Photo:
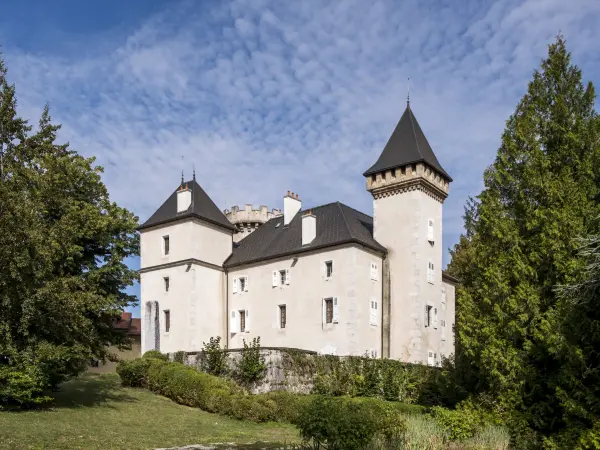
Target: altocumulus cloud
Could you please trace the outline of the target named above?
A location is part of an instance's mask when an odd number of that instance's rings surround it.
[[[600,4],[597,0],[451,1],[318,1],[290,2],[239,0],[228,2],[172,2],[151,16],[132,33],[110,45],[62,54],[27,53],[16,47],[4,47],[11,78],[17,85],[22,114],[35,121],[44,103],[49,101],[54,119],[64,124],[60,137],[71,142],[72,147],[87,156],[95,155],[105,168],[104,178],[113,199],[134,211],[144,221],[177,185],[184,160],[187,179],[194,163],[198,180],[222,209],[234,204],[250,203],[281,207],[281,197],[289,189],[299,193],[307,206],[338,200],[371,214],[371,201],[361,174],[376,159],[405,107],[407,78],[411,77],[411,105],[439,159],[455,180],[445,207],[444,246],[454,245],[461,231],[463,207],[467,196],[480,192],[482,171],[493,160],[505,122],[554,36],[561,31],[588,80],[600,81],[600,58],[595,50],[600,39]]]

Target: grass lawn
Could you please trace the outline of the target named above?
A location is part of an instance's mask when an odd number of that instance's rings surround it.
[[[232,443],[247,444],[259,442],[272,443],[298,443],[298,433],[293,426],[273,423],[261,424],[235,420],[177,404],[168,399],[143,390],[121,387],[119,377],[115,374],[86,374],[79,378],[65,383],[55,395],[56,399],[53,405],[45,410],[17,412],[0,412],[0,449],[143,449],[213,443]]]

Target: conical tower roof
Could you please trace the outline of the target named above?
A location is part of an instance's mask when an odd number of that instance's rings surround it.
[[[403,114],[376,163],[367,170],[363,175],[368,176],[391,169],[420,162],[424,162],[440,173],[444,177],[449,181],[453,180],[441,166],[418,123],[410,107],[408,102],[407,106]]]

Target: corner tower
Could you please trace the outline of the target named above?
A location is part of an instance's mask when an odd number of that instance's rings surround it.
[[[448,194],[451,178],[441,166],[423,133],[408,103],[406,109],[377,161],[365,173],[367,189],[374,197],[373,223],[375,239],[389,251],[383,267],[383,343],[382,356],[409,362],[435,364],[439,361],[442,344],[442,330],[438,328],[438,310],[441,306],[442,292],[442,205]]]

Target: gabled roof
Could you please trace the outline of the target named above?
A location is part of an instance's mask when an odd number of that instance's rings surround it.
[[[281,216],[271,219],[242,240],[234,247],[232,255],[224,263],[225,267],[231,267],[249,263],[346,243],[358,243],[383,254],[387,252],[386,248],[379,244],[373,237],[373,221],[371,217],[343,204],[337,202],[317,207],[309,208],[316,217],[316,238],[308,245],[302,247],[302,215],[306,210],[298,212],[287,227],[283,225],[284,218]]]
[[[367,176],[372,175],[387,170],[419,162],[424,162],[436,170],[451,182],[451,178],[441,166],[434,153],[410,108],[410,104],[408,104],[396,127],[388,141],[376,163],[362,175]]]
[[[194,179],[181,184],[186,185],[192,190],[192,201],[190,207],[185,212],[177,213],[177,195],[180,185],[147,221],[140,226],[138,230],[180,219],[195,217],[230,230],[234,230],[234,227],[198,183]]]

